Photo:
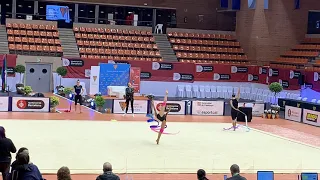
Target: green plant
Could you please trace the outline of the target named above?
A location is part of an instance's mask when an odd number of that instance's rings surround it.
[[[104,106],[105,102],[104,98],[101,96],[96,96],[95,99],[96,106],[102,108]]]
[[[71,94],[73,90],[73,88],[67,87],[66,88],[65,87],[63,91],[67,96],[67,94]]]
[[[51,96],[50,99],[50,105],[51,107],[55,107],[59,105],[60,99],[59,98],[55,96]]]
[[[24,94],[27,95],[29,95],[32,91],[33,93],[32,87],[30,86],[25,86],[23,89]]]
[[[19,84],[22,84],[22,77],[21,79],[22,75],[21,74],[24,73],[25,73],[25,66],[21,65],[17,65],[14,69],[15,72],[20,74],[20,75],[20,79]]]
[[[60,75],[60,87],[61,85],[61,81],[62,77],[66,75],[67,73],[67,69],[64,67],[58,67],[56,70],[57,74]]]
[[[274,82],[269,85],[269,90],[274,93],[274,98],[275,96],[274,100],[276,101],[276,98],[277,94],[281,92],[283,89],[282,85],[281,84],[277,82]],[[276,103],[278,102],[274,102]]]

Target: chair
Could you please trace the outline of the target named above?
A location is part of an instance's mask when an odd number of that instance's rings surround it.
[[[307,99],[306,97],[301,100],[303,101],[307,101],[308,97]]]
[[[241,98],[246,99],[245,92],[245,87],[242,87],[241,85],[240,90],[240,97],[243,97]]]
[[[186,95],[185,93],[186,97],[191,98],[192,98],[192,86],[190,85],[186,85],[185,89],[186,91]]]
[[[184,97],[184,92],[185,86],[183,85],[178,85],[177,88],[177,96],[180,97]]]
[[[219,98],[223,98],[223,88],[221,86],[217,86],[217,96],[215,97]]]
[[[199,86],[197,85],[193,85],[192,87],[193,97],[200,98]]]
[[[202,86],[199,86],[200,97],[203,98],[207,97],[204,95],[206,95],[205,90],[205,86],[201,85]]]
[[[256,88],[252,87],[251,94],[249,97],[251,97],[248,99],[252,100],[256,100],[258,88]]]
[[[163,34],[163,24],[157,24],[155,28],[155,33],[157,34]],[[159,33],[159,32],[160,32],[161,33]]]
[[[316,99],[312,99],[311,101],[312,103],[316,103],[317,100]]]
[[[229,97],[230,99],[233,93],[233,87],[232,86],[228,86],[227,89],[227,100]]]
[[[211,96],[213,98],[218,98],[217,87],[215,86],[210,86]]]
[[[222,98],[227,99],[228,97],[227,98],[228,94],[228,87],[226,86],[222,86]]]
[[[246,87],[245,90],[245,95],[246,99],[250,99],[251,95],[251,88],[250,87]]]
[[[205,97],[207,98],[211,98],[212,96],[210,89],[210,86],[205,86]]]
[[[298,98],[295,99],[297,100],[302,100],[302,97],[298,97]]]

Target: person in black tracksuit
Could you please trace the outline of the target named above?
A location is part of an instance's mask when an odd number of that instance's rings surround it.
[[[246,178],[241,176],[240,173],[240,169],[238,165],[237,164],[233,164],[230,168],[230,170],[232,177],[225,179],[228,180],[247,180]]]
[[[238,105],[240,97],[240,87],[238,90],[237,96],[233,94],[232,97],[231,101],[230,99],[231,110],[232,124],[235,132],[236,127],[238,114],[239,112]]]
[[[122,116],[125,116],[126,115],[128,111],[129,103],[130,102],[132,113],[133,118],[134,116],[134,109],[133,105],[134,101],[134,89],[131,84],[129,81],[128,86],[125,91],[126,107],[125,114]]]
[[[119,176],[118,176],[112,172],[112,165],[110,163],[106,162],[105,164],[104,162],[103,169],[103,174],[99,175],[96,179],[97,180],[120,180]]]
[[[0,127],[0,171],[2,174],[2,176],[3,180],[6,180],[9,174],[11,159],[12,159],[11,154],[16,152],[16,148],[11,139],[7,138],[5,133],[5,129],[1,126]]]
[[[77,110],[77,105],[79,101],[80,107],[80,114],[81,112],[82,98],[83,88],[80,84],[80,82],[81,81],[77,80],[77,84],[74,86],[75,102],[75,113]]]

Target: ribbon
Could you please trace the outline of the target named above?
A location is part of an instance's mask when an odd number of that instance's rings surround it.
[[[158,133],[159,133],[161,128],[160,123],[159,121],[152,118],[153,119],[148,119],[147,122],[150,123],[155,122],[158,124],[156,125],[150,125],[150,129],[155,132]],[[174,133],[164,132],[161,134],[171,135],[175,135],[179,133],[181,131]],[[167,126],[167,124],[165,127],[166,130]]]

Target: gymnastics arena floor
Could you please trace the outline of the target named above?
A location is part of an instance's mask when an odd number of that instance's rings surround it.
[[[158,146],[155,141],[157,134],[151,131],[144,115],[137,115],[133,118],[130,114],[125,117],[118,114],[101,114],[83,107],[83,113],[33,113],[1,112],[0,125],[6,128],[7,136],[13,140],[17,148],[26,147],[30,150],[31,161],[35,163],[48,180],[54,179],[57,171],[61,166],[69,166],[74,179],[94,179],[102,170],[102,164],[107,161],[113,165],[114,172],[120,174],[122,179],[182,179],[187,180],[195,179],[197,169],[202,168],[207,171],[209,179],[223,179],[224,174],[229,175],[229,166],[235,163],[239,165],[242,173],[250,180],[256,179],[255,173],[259,170],[271,170],[278,174],[274,178],[284,180],[296,178],[300,172],[319,172],[320,152],[320,128],[280,119],[270,120],[254,117],[253,122],[249,123],[251,130],[247,133],[244,128],[236,131],[222,131],[230,126],[230,117],[222,116],[213,117],[169,115],[166,132],[180,132],[175,135],[163,135]],[[59,109],[68,109],[68,103],[65,99],[60,99]]]

